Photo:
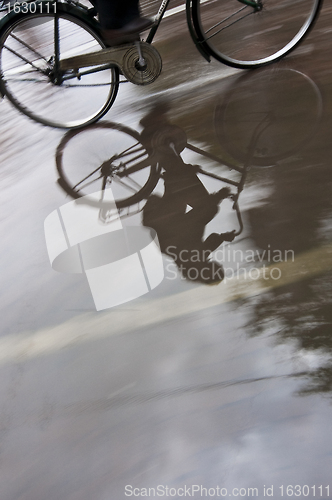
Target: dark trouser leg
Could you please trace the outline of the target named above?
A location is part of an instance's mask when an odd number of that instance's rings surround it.
[[[139,0],[97,0],[98,17],[101,25],[103,29],[120,29],[128,23],[140,15],[139,8]]]

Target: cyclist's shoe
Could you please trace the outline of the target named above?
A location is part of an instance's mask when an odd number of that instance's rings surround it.
[[[234,230],[229,232],[223,233],[222,232],[220,236],[223,237],[224,241],[231,242],[233,241],[236,236],[236,231]]]
[[[231,192],[230,188],[228,187],[224,187],[217,192],[210,195],[215,201],[219,203],[226,198],[230,196]]]
[[[148,18],[142,17],[138,17],[128,23],[120,29],[106,29],[101,31],[102,36],[104,41],[106,45],[110,47],[128,43],[131,43],[139,40],[139,34],[149,28],[154,24],[154,20]]]

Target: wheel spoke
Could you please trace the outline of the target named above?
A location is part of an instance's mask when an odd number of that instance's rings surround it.
[[[233,13],[221,21],[214,25],[210,28],[206,30],[206,33],[209,33],[211,30],[227,21],[236,15],[243,10],[247,8],[247,6],[243,7],[236,12]]]
[[[8,46],[9,45],[4,45],[3,48],[4,48],[26,63],[39,72],[43,74],[45,74],[45,71],[44,71],[33,63],[33,62],[28,59],[21,54],[20,54],[16,51]]]
[[[147,153],[146,152],[145,148],[139,143],[137,143],[132,146],[126,149],[126,150],[119,154],[114,155],[117,159],[121,158],[121,159],[126,157],[127,156],[132,154],[136,154],[138,152],[144,152],[136,157],[137,158],[139,158]]]
[[[82,182],[83,184],[84,180],[79,181],[76,185],[73,186],[73,190],[75,190],[75,192],[80,185],[80,189],[85,189],[90,186],[97,181],[105,176],[100,175],[100,176],[82,185]],[[90,177],[89,175],[88,177]]]
[[[251,15],[255,13],[256,12],[251,12],[244,16],[223,27],[211,35],[206,38],[207,41],[223,31],[224,30],[235,24]],[[223,21],[219,23],[212,28],[211,28],[207,31],[210,31],[215,27],[219,25],[225,21]]]
[[[140,190],[142,189],[142,185],[141,185],[135,181],[135,180],[130,177],[126,177],[126,180],[132,182],[136,188],[136,189],[125,182],[124,182],[123,178],[119,178],[118,176],[115,176],[111,179],[113,180],[116,182],[117,182],[132,192],[136,193]]]
[[[234,67],[247,68],[265,65],[279,59],[295,48],[298,44],[309,31],[318,15],[322,0],[265,0],[256,4],[240,6],[235,0],[192,0],[192,28],[196,35],[196,42],[204,47],[204,52],[222,62]]]
[[[47,61],[47,60],[41,53],[37,51],[30,45],[26,43],[18,37],[12,33],[11,34],[10,36],[15,40],[21,44],[29,50],[35,54],[40,58],[45,60],[46,63]]]

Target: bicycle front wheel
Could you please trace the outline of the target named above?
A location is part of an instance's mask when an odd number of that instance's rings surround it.
[[[251,0],[251,5],[247,5],[247,0],[192,0],[192,22],[197,37],[195,41],[207,54],[228,65],[243,69],[262,66],[273,62],[283,57],[295,48],[309,31],[318,15],[322,0]]]
[[[114,102],[118,88],[118,68],[83,68],[79,73],[74,70],[60,73],[56,66],[59,59],[55,54],[55,47],[59,46],[60,58],[101,50],[105,45],[94,31],[80,19],[66,13],[58,13],[20,14],[7,23],[0,34],[0,50],[1,90],[16,108],[32,119],[45,125],[61,128],[77,128],[94,122],[106,113]]]

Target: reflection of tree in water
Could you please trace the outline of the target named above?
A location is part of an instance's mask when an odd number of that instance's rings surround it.
[[[319,248],[326,242],[327,236],[323,229],[331,213],[331,199],[330,186],[331,170],[327,163],[313,166],[303,165],[303,160],[299,159],[292,163],[284,164],[260,173],[273,187],[273,191],[264,205],[250,209],[247,214],[251,227],[251,236],[259,248],[265,249],[270,245],[271,251],[276,250],[283,252],[290,249],[294,251],[295,259],[300,253]],[[254,299],[253,314],[248,326],[250,335],[260,335],[273,326],[277,343],[295,341],[297,349],[308,359],[315,358],[317,364],[308,370],[304,377],[306,381],[298,394],[305,395],[315,393],[328,393],[332,391],[332,271],[317,277],[297,282],[280,288],[276,287],[269,292]],[[307,163],[314,164],[313,157]]]
[[[286,343],[290,341],[296,341],[296,349],[305,354],[313,354],[322,358],[318,361],[321,366],[307,370],[305,377],[307,381],[298,394],[304,395],[318,392],[323,393],[332,391],[332,337],[331,333],[332,317],[332,310],[331,306],[332,298],[331,280],[332,272],[327,275],[289,285],[280,289],[276,288],[267,294],[262,295],[257,299],[253,309],[253,316],[248,326],[250,335],[260,335],[273,325],[277,327],[274,335],[276,343]]]

